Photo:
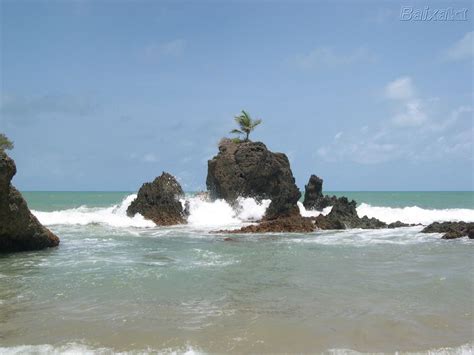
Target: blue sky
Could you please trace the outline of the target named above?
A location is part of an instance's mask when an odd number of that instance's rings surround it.
[[[263,141],[272,150],[287,153],[298,185],[303,188],[312,172],[323,177],[326,190],[473,190],[473,44],[472,5],[468,2],[308,2],[237,1],[225,2],[95,1],[89,0],[53,1],[1,1],[1,86],[0,129],[16,142],[12,154],[19,170],[13,184],[23,190],[137,190],[141,183],[152,179],[164,170],[177,176],[186,190],[204,189],[208,161],[217,151],[217,142],[233,128],[233,116],[245,109],[264,122],[253,134],[253,139]],[[421,9],[467,9],[467,21],[400,21],[401,5]]]

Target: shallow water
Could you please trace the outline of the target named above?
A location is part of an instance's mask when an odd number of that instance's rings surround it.
[[[50,228],[62,238],[60,248],[0,256],[0,353],[120,351],[201,352],[346,352],[350,349],[363,352],[428,351],[455,353],[472,352],[474,309],[473,242],[467,239],[441,240],[439,234],[420,234],[421,227],[369,231],[357,230],[316,232],[311,234],[232,235],[233,241],[223,240],[229,235],[208,233],[217,223],[169,227],[139,227],[132,221],[118,225],[95,222],[93,217],[90,224],[50,224]],[[105,214],[104,209],[91,204],[81,212]],[[111,210],[125,219],[119,205]],[[204,206],[214,220],[212,206]],[[39,214],[41,219],[57,217]]]

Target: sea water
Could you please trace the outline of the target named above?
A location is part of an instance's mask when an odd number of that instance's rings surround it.
[[[186,226],[158,227],[139,215],[132,218],[126,217],[126,209],[136,195],[125,192],[24,192],[30,208],[39,219],[61,238],[60,247],[37,252],[25,252],[0,256],[0,353],[132,353],[313,352],[342,353],[371,352],[472,353],[474,309],[474,242],[468,239],[442,240],[439,234],[421,234],[422,226],[383,230],[320,231],[308,234],[283,234],[230,235],[210,233],[216,229],[238,228],[261,218],[270,201],[240,200],[236,209],[223,201],[207,202],[188,195],[191,213]],[[378,218],[386,222],[397,221],[427,224],[436,221],[474,221],[474,192],[343,192],[336,195],[345,195],[358,201],[358,214]],[[320,212],[307,211],[300,205],[302,215],[315,215]]]

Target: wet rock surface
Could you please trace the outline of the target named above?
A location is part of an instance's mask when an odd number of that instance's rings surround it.
[[[143,184],[139,190],[136,199],[130,205],[127,210],[127,215],[131,217],[138,213],[147,219],[151,220],[158,225],[173,225],[186,223],[186,213],[179,199],[185,196],[182,188],[175,178],[169,173],[163,172],[161,176],[157,177],[153,182]]]
[[[282,217],[292,216],[298,213],[297,202],[302,195],[296,185],[287,156],[282,153],[270,152],[262,142],[243,142],[237,143],[224,138],[219,145],[219,153],[208,162],[208,171],[206,183],[212,199],[222,198],[233,205],[238,197],[251,197],[259,200],[268,198],[272,201],[266,212],[265,220],[270,220]]]
[[[29,210],[26,202],[19,191],[11,184],[11,180],[16,173],[16,166],[13,160],[5,152],[0,152],[0,252],[24,251],[29,250],[37,250],[57,246],[60,241],[58,237],[40,223],[34,215]]]
[[[316,227],[319,229],[333,229],[337,230],[342,229],[358,228],[367,229],[374,229],[387,228],[387,224],[375,218],[368,218],[367,216],[359,217],[356,208],[357,205],[355,200],[350,201],[345,197],[341,197],[336,199],[331,211],[327,216],[321,215],[314,218]]]
[[[264,220],[258,224],[251,225],[243,227],[239,229],[233,230],[223,230],[217,231],[214,233],[229,233],[233,234],[248,233],[280,233],[284,232],[289,233],[307,233],[315,231],[314,221],[310,218],[297,215],[292,216],[282,217],[276,219],[270,220]]]
[[[322,191],[323,181],[324,180],[313,174],[310,178],[307,185],[305,185],[305,193],[303,203],[304,207],[308,210],[314,210],[321,211],[325,208],[334,205],[338,197],[334,196],[323,195]]]
[[[458,238],[467,237],[474,240],[474,222],[434,222],[423,229],[421,233],[443,233],[442,239],[454,239]]]

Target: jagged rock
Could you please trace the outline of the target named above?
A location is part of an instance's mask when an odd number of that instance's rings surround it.
[[[6,252],[32,250],[37,250],[57,246],[60,242],[58,237],[40,223],[34,215],[29,210],[26,202],[19,191],[11,185],[11,181],[16,172],[16,167],[14,161],[5,153],[0,151],[0,252]]]
[[[305,185],[305,192],[303,204],[307,210],[316,210],[321,211],[326,207],[334,205],[338,197],[334,196],[323,195],[322,190],[323,181],[324,180],[313,174],[311,175],[307,185]]]
[[[237,143],[225,138],[219,145],[219,152],[215,157],[208,161],[208,172],[206,184],[212,198],[221,198],[233,204],[238,197],[252,197],[258,199],[270,199],[271,203],[266,212],[265,219],[269,220],[289,216],[299,215],[297,204],[301,194],[295,183],[287,156],[282,153],[272,153],[262,142],[243,142]]]
[[[468,236],[467,237],[474,240],[474,222],[434,222],[426,227],[420,232],[425,233],[444,233],[441,239],[454,239]]]
[[[350,201],[345,197],[339,197],[335,202],[330,213],[326,216],[320,215],[314,218],[316,227],[320,229],[348,229],[352,228],[375,229],[386,228],[387,224],[375,218],[368,218],[367,216],[359,217],[356,208],[356,201]]]
[[[144,183],[139,190],[136,199],[130,205],[127,210],[127,215],[131,217],[138,213],[147,219],[151,220],[158,225],[168,225],[181,224],[186,222],[186,215],[182,205],[179,199],[185,195],[180,185],[173,176],[163,171],[161,176],[157,177],[152,183]]]
[[[314,231],[315,229],[314,223],[312,219],[307,217],[303,217],[299,215],[295,215],[291,216],[285,217],[280,217],[276,219],[268,220],[264,220],[257,224],[246,226],[239,229],[233,230],[221,230],[214,233],[229,233],[233,234],[248,233],[278,233],[282,232],[293,233],[308,233]]]
[[[397,222],[393,222],[387,225],[387,228],[393,229],[396,228],[412,226],[414,226],[414,224],[407,224],[400,221],[395,221]]]

